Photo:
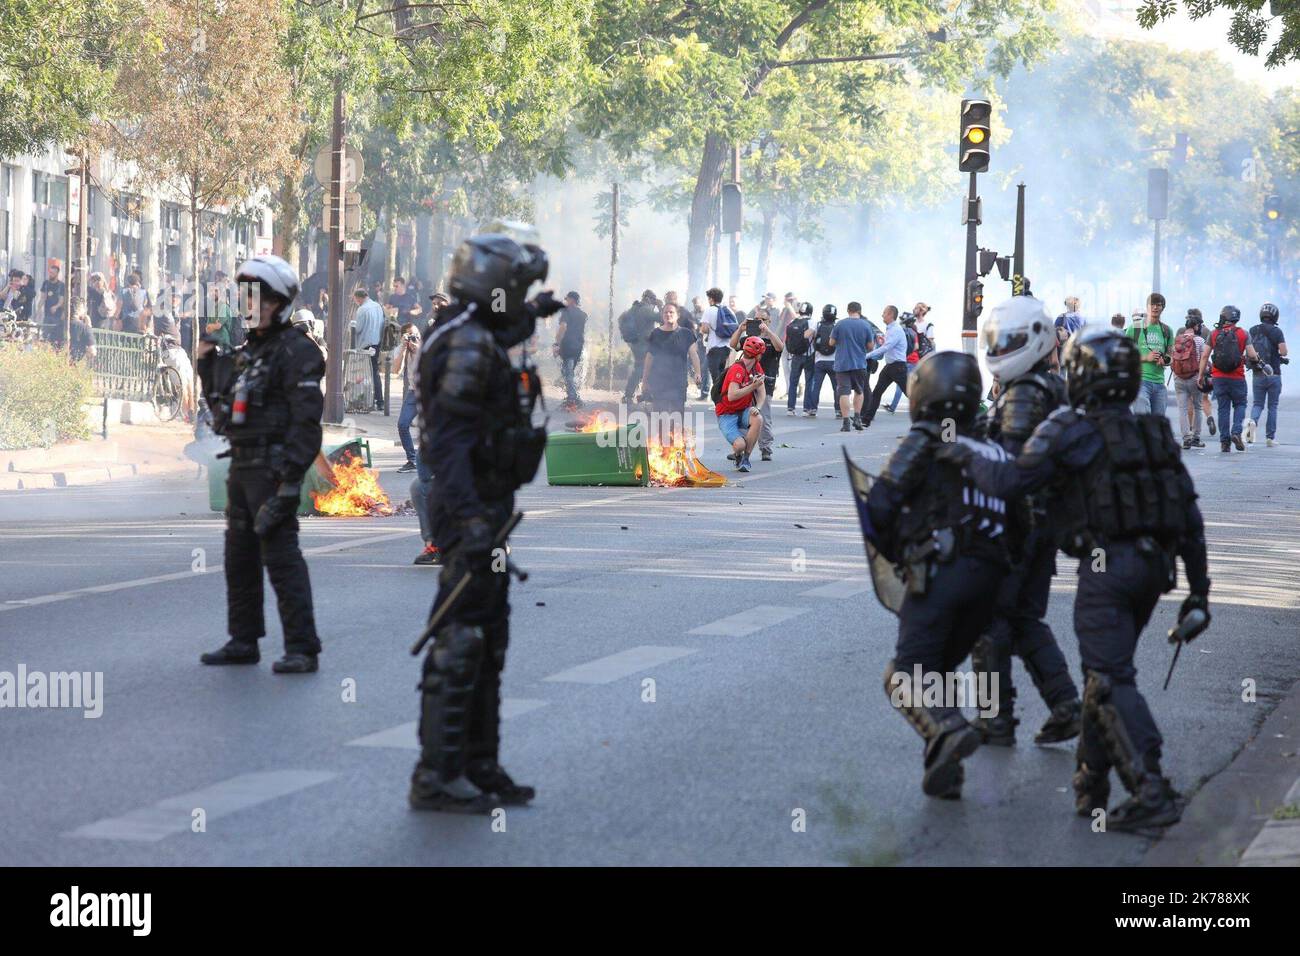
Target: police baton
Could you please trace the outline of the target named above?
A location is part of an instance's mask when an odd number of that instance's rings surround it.
[[[453,587],[447,597],[432,613],[425,628],[409,652],[416,657],[434,634],[439,624],[468,586],[473,576],[473,570],[466,570]],[[499,530],[491,542],[490,550],[494,551],[502,547],[523,516],[523,512],[515,512]],[[522,581],[527,580],[527,574],[507,559],[505,573],[513,573]]]
[[[1168,633],[1169,642],[1176,644],[1176,649],[1162,689],[1167,690],[1176,664],[1184,644],[1198,635],[1208,627],[1209,619],[1207,612],[1199,608],[1193,608],[1170,629]]]

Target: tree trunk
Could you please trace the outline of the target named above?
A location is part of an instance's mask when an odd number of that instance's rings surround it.
[[[755,270],[755,283],[754,292],[755,300],[761,300],[767,287],[776,218],[776,211],[769,209],[764,209],[760,247]]]
[[[283,175],[281,181],[277,199],[278,213],[273,223],[273,252],[290,263],[296,263],[298,259],[298,241],[297,226],[301,207],[300,184],[298,175],[296,171]]]
[[[191,339],[191,361],[196,380],[194,386],[197,394],[197,347],[200,337],[204,332],[203,312],[205,305],[199,282],[199,231],[198,188],[197,183],[191,182],[190,201],[190,268],[192,293],[191,304],[193,311]]]
[[[718,133],[709,133],[706,137],[700,170],[697,179],[690,214],[688,256],[688,281],[687,300],[696,295],[702,295],[706,287],[716,244],[718,207],[725,168],[729,153],[728,143]]]
[[[430,291],[440,290],[444,279],[444,271],[445,253],[448,229],[448,213],[445,203],[440,202],[434,215],[432,225],[431,248]]]
[[[382,289],[386,295],[392,287],[392,281],[396,273],[397,249],[397,222],[393,211],[390,206],[384,213],[385,257]]]
[[[430,242],[432,227],[431,214],[422,211],[416,218],[416,226],[414,264],[412,271],[416,277],[427,286],[431,280]]]

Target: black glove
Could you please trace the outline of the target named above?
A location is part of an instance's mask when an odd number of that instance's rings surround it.
[[[491,526],[483,517],[474,516],[460,523],[458,550],[472,564],[484,563],[490,558],[493,546],[494,536]]]
[[[1208,594],[1198,593],[1192,593],[1183,601],[1179,611],[1178,620],[1180,624],[1187,618],[1190,612],[1197,610],[1204,612],[1205,616],[1203,624],[1187,632],[1182,638],[1188,644],[1207,628],[1211,620],[1208,605]]]
[[[276,495],[263,503],[258,510],[254,520],[254,533],[260,537],[266,537],[277,527],[296,513],[300,498],[300,484],[281,483],[278,487]]]
[[[547,290],[539,293],[529,304],[535,316],[539,318],[546,317],[564,309],[564,303],[560,300],[555,299],[551,291]]]

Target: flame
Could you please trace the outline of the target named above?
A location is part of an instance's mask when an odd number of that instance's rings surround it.
[[[672,445],[665,445],[653,439],[648,443],[646,451],[650,470],[650,482],[657,485],[672,487],[717,487],[726,485],[725,477],[705,467],[695,455],[693,440],[689,436],[684,440],[679,438]]]
[[[364,516],[391,515],[393,510],[389,499],[379,483],[377,473],[366,467],[362,458],[358,456],[349,456],[339,463],[332,466],[331,476],[334,486],[329,492],[312,492],[313,505],[319,514],[333,516]]]
[[[575,428],[578,433],[590,433],[615,430],[619,427],[617,421],[609,412],[597,412],[579,427]]]

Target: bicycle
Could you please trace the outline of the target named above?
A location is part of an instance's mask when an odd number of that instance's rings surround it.
[[[149,349],[157,353],[157,364],[151,389],[151,402],[155,413],[160,421],[167,422],[174,420],[181,414],[184,397],[184,389],[179,372],[164,360],[166,349],[176,344],[176,340],[168,336],[161,337],[146,332],[145,340]]]

